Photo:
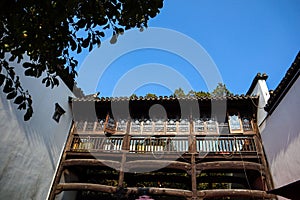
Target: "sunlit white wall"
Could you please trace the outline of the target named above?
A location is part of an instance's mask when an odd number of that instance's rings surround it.
[[[263,79],[261,79],[257,81],[256,85],[251,94],[252,95],[258,95],[259,97],[258,105],[256,105],[257,109],[257,123],[260,133],[264,128],[264,121],[267,115],[267,113],[264,109],[264,107],[267,103],[268,100],[270,96],[268,88],[265,80]]]
[[[300,179],[300,155],[299,151],[300,143],[300,109],[300,79],[298,78],[294,84],[290,89],[271,115],[267,118],[265,124],[265,128],[261,134],[262,136],[263,143],[270,168],[274,183],[275,187],[279,187]]]
[[[6,100],[6,96],[2,91],[2,87],[0,94],[0,183],[0,199],[46,199],[53,177],[71,125],[72,119],[72,113],[68,101],[68,97],[73,95],[71,91],[67,88],[61,80],[58,88],[52,89],[47,88],[41,83],[41,79],[37,79],[28,77],[20,76],[22,87],[29,90],[33,100],[33,105],[34,113],[32,119],[27,122],[23,121],[24,112],[17,110],[15,104],[11,101]],[[55,110],[55,103],[58,103],[67,112],[61,116],[59,123],[52,119]],[[20,74],[24,74],[19,64],[12,64],[17,67],[14,69]]]

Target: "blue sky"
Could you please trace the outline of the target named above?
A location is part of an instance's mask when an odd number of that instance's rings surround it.
[[[229,90],[235,94],[245,94],[257,72],[265,73],[269,76],[267,83],[270,89],[275,89],[278,84],[285,74],[300,49],[300,0],[294,0],[187,0],[165,0],[163,9],[159,15],[149,21],[149,27],[158,27],[175,31],[198,43],[212,60],[217,68],[223,81]],[[129,51],[125,54],[114,55],[114,60],[104,67],[105,71],[100,76],[97,83],[91,83],[81,75],[81,70],[88,68],[89,73],[93,73],[104,63],[100,61],[117,52],[118,45],[132,45],[132,43],[138,44],[144,40],[143,34],[151,30],[146,30],[138,34],[135,40],[128,39],[126,34],[120,36],[117,43],[104,45],[94,51],[92,56],[86,52],[76,58],[79,60],[79,76],[77,80],[79,85],[86,93],[101,92],[101,96],[126,96],[131,94],[144,95],[148,93],[155,93],[159,95],[170,95],[174,89],[179,86],[187,90],[191,89],[207,91],[212,89],[207,84],[207,78],[198,73],[189,59],[182,54],[158,48],[145,48]],[[181,46],[185,45],[182,40],[174,41],[174,45]],[[184,50],[191,54],[198,54],[192,48]],[[128,83],[134,77],[141,80],[136,82]],[[174,74],[173,78],[167,78],[166,74]],[[94,86],[89,88],[88,83]],[[198,59],[206,59],[202,57]],[[126,88],[130,88],[127,92]]]

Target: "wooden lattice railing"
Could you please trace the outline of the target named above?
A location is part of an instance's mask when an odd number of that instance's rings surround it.
[[[203,137],[197,137],[196,142],[196,148],[197,152],[214,152],[219,153],[217,152],[228,153],[246,152],[248,153],[253,152],[254,154],[257,150],[254,136],[253,135],[245,136],[233,136],[227,135],[229,136],[217,136],[213,137],[209,136]]]
[[[151,137],[133,136],[129,138],[128,146],[124,147],[123,141],[125,136],[114,136],[108,137],[102,136],[98,136],[90,135],[92,136],[74,135],[70,150],[79,152],[90,151],[107,151],[114,152],[123,150],[127,150],[132,153],[161,152],[187,152],[192,151],[190,147],[192,144],[192,140],[195,140],[195,151],[201,153],[201,152],[210,153],[256,153],[258,149],[257,145],[257,140],[255,139],[255,135],[219,135],[209,136],[211,135],[203,136],[204,135],[191,137],[189,136],[165,137]]]

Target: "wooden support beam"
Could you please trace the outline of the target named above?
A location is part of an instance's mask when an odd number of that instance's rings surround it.
[[[62,192],[63,191],[83,191],[81,190],[90,191],[95,191],[107,193],[114,193],[117,191],[117,187],[104,185],[87,183],[61,183],[57,185],[56,190],[56,194],[58,194]]]
[[[220,169],[234,169],[232,170],[239,169],[252,170],[261,171],[261,169],[264,170],[264,166],[258,163],[243,161],[216,161],[212,162],[205,162],[196,164],[197,170],[201,170]]]
[[[158,169],[163,168],[176,169],[183,170],[185,171],[190,169],[191,168],[191,164],[183,162],[176,161],[158,160],[137,160],[135,161],[130,161],[125,163],[124,166],[124,170],[125,168],[127,172],[128,171],[136,169],[144,169],[142,168],[149,169]]]
[[[126,182],[127,184],[132,186],[135,185],[140,182],[152,182],[157,183],[158,181],[163,184],[162,185],[164,188],[164,184],[167,183],[174,183],[174,179],[178,183],[186,184],[187,187],[190,186],[190,177],[186,176],[186,172],[183,171],[183,172],[179,174],[171,173],[170,174],[163,172],[159,173],[153,172],[143,173],[139,173],[133,174],[135,173],[130,173],[126,174]]]
[[[201,198],[211,198],[230,197],[240,197],[238,198],[247,197],[256,198],[273,199],[277,199],[276,196],[276,195],[266,193],[266,191],[255,190],[239,189],[214,189],[212,190],[204,190],[198,191],[198,196]]]
[[[197,198],[201,199],[206,198],[230,197],[240,197],[238,198],[246,197],[257,198],[272,199],[276,199],[276,195],[268,194],[264,191],[257,190],[235,189],[216,189],[212,190],[202,190],[197,192]],[[63,191],[76,191],[85,190],[102,192],[107,193],[117,193],[117,187],[97,184],[83,183],[60,183],[56,189],[56,195]],[[139,192],[146,191],[147,194],[152,195],[177,196],[178,197],[193,198],[192,191],[186,190],[177,189],[163,188],[136,188],[130,187],[124,189],[125,193],[124,195],[133,194],[139,194]]]
[[[119,170],[121,165],[120,162],[116,161],[108,160],[90,159],[70,159],[65,161],[64,160],[63,165],[64,167],[73,166],[108,166],[117,170]]]
[[[248,186],[247,180],[243,177],[233,176],[221,175],[223,176],[201,176],[197,177],[197,182],[200,183],[236,183],[241,184],[247,186]]]
[[[149,194],[158,195],[174,196],[181,197],[185,197],[187,198],[192,197],[192,192],[188,190],[177,189],[161,188],[149,188]]]
[[[117,187],[97,184],[85,183],[61,183],[57,186],[56,190],[56,194],[58,194],[62,192],[63,191],[83,191],[81,190],[90,191],[95,191],[107,193],[116,193],[117,191]],[[192,196],[192,192],[188,190],[175,189],[165,188],[136,188],[130,187],[123,190],[127,192],[123,195],[134,194],[140,194],[138,193],[146,190],[147,194],[171,196],[186,197],[190,197]]]
[[[124,162],[124,171],[128,171],[131,169],[153,168],[157,169],[162,168],[177,169],[186,171],[191,169],[191,165],[192,164],[178,161],[158,160],[138,160],[132,161]],[[223,169],[231,169],[235,170],[236,169],[255,170],[260,172],[260,170],[264,170],[264,166],[258,163],[242,161],[215,161],[213,162],[206,162],[195,164],[197,170]],[[108,166],[113,168],[119,170],[121,166],[121,163],[117,161],[107,160],[85,159],[70,159],[63,162],[63,166]]]

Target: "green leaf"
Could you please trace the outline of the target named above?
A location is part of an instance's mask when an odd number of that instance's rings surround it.
[[[4,87],[3,90],[4,93],[9,93],[13,91],[14,90],[12,86],[12,83],[10,79],[9,78],[6,82]]]
[[[32,105],[32,101],[31,97],[27,98],[26,97],[28,104],[28,105]]]
[[[114,34],[111,39],[110,42],[111,44],[115,44],[117,41],[118,35],[116,34]]]
[[[51,82],[50,86],[51,84],[51,89],[55,88],[54,87],[54,83],[52,79],[50,79],[50,84]]]
[[[86,23],[87,22],[83,19],[80,19],[77,23],[78,28],[84,28]]]
[[[17,97],[14,101],[15,104],[21,104],[24,100],[24,96],[21,95]]]
[[[59,80],[57,78],[53,77],[53,81],[54,85],[60,86],[59,85]]]
[[[26,61],[23,65],[24,68],[31,68],[33,65],[31,63],[27,62]]]
[[[20,63],[23,58],[23,55],[21,54],[22,55],[18,55],[18,58],[17,63]]]
[[[17,107],[19,108],[17,109],[22,110],[26,109],[26,103],[24,102]]]
[[[14,90],[7,95],[7,99],[12,99],[16,97],[17,96],[17,92],[18,91]]]
[[[83,40],[82,45],[83,48],[87,48],[89,44],[90,38],[91,37],[87,37],[87,38]]]
[[[89,52],[92,51],[93,47],[93,45],[94,44],[90,43],[89,48]]]
[[[98,35],[102,37],[106,36],[105,35],[103,31],[101,32],[97,30],[96,32],[97,34]]]
[[[74,51],[76,50],[77,46],[76,42],[71,38],[70,40],[71,50]]]
[[[30,68],[26,70],[25,70],[24,74],[26,75],[24,76],[34,76],[33,70]]]
[[[13,68],[9,70],[8,73],[12,80],[15,78],[15,71],[13,69]]]
[[[9,59],[10,62],[13,62],[15,60],[16,56],[17,55],[12,55]]]
[[[44,84],[48,78],[47,76],[46,78],[42,79],[42,83]]]
[[[48,78],[46,82],[46,87],[49,87],[50,85],[50,80]]]
[[[77,52],[77,54],[81,53],[82,49],[80,45],[78,45]]]
[[[32,117],[33,111],[31,107],[29,107],[26,112],[24,116],[24,121],[27,121]]]
[[[5,79],[5,75],[1,74],[0,75],[0,87],[2,85]]]

